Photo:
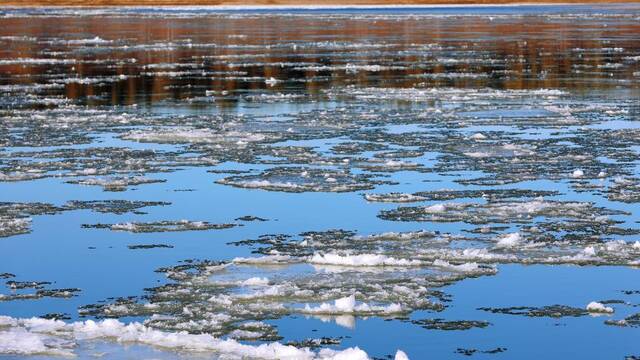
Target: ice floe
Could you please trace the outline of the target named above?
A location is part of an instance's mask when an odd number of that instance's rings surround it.
[[[78,343],[99,340],[105,340],[125,344],[143,344],[163,349],[217,354],[229,358],[274,359],[335,359],[369,359],[368,355],[357,347],[342,350],[322,349],[317,353],[305,348],[299,348],[275,342],[259,345],[246,345],[231,339],[219,339],[207,334],[189,334],[185,332],[165,332],[153,329],[136,322],[126,324],[114,319],[98,321],[87,320],[83,322],[67,323],[57,320],[50,320],[34,318],[20,319],[0,316],[0,354],[9,355],[46,355],[73,356]]]

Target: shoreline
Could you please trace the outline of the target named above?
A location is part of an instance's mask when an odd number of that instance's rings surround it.
[[[435,0],[432,2],[428,1],[402,2],[395,4],[390,4],[382,0],[345,2],[328,0],[323,4],[303,4],[289,0],[277,0],[253,1],[244,4],[236,1],[214,0],[96,0],[94,5],[77,4],[84,1],[72,0],[37,0],[31,1],[27,4],[23,1],[0,1],[0,8],[109,8],[113,7],[134,9],[139,8],[151,8],[170,9],[174,8],[185,9],[245,10],[340,10],[410,9],[453,8],[475,7],[479,8],[502,7],[553,6],[571,6],[582,5],[586,6],[603,5],[603,6],[640,4],[640,0],[620,0],[608,1],[596,0],[578,1],[564,0],[556,2],[552,1],[528,2],[517,1],[475,2],[462,0],[442,1]]]

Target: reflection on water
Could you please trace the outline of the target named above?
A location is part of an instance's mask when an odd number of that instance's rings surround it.
[[[634,358],[640,354],[637,273],[640,260],[639,193],[640,8],[636,5],[512,7],[222,11],[210,8],[110,9],[0,9],[0,355],[53,355],[89,357],[363,359],[368,357],[404,359],[400,348],[412,358]]]
[[[263,90],[319,95],[321,89],[345,85],[407,87],[425,83],[429,86],[484,87],[503,89],[566,88],[578,91],[615,88],[636,78],[639,25],[635,14],[615,10],[604,17],[530,14],[481,16],[470,16],[462,11],[453,11],[447,16],[423,11],[413,15],[359,15],[339,14],[320,16],[299,14],[262,16],[255,14],[246,16],[213,14],[198,17],[114,15],[42,17],[8,16],[0,20],[2,85],[49,84],[47,92],[93,105],[157,104],[169,99],[192,100],[212,94],[228,94],[217,100],[223,105],[234,106],[240,96]]]

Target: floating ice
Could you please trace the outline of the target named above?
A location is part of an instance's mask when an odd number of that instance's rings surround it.
[[[109,319],[97,322],[90,320],[68,324],[58,320],[34,319],[16,319],[0,315],[0,354],[11,355],[53,355],[72,356],[79,343],[95,340],[107,340],[125,344],[135,343],[153,346],[163,349],[198,352],[211,352],[230,357],[258,359],[324,359],[328,360],[351,359],[368,359],[367,354],[358,348],[349,348],[342,350],[321,349],[317,354],[306,348],[298,348],[281,344],[277,342],[258,345],[245,345],[231,339],[225,340],[219,339],[207,334],[189,334],[185,332],[165,332],[153,329],[136,322],[126,324],[114,319]]]
[[[135,176],[131,177],[118,177],[98,178],[92,177],[76,180],[69,180],[68,183],[84,185],[94,185],[101,186],[106,191],[124,191],[130,186],[165,182],[165,180],[159,179],[153,179],[140,176]]]
[[[427,200],[427,198],[420,196],[411,194],[397,193],[390,193],[386,194],[364,194],[364,198],[368,201],[373,202],[386,202],[397,203],[414,202],[418,202]]]
[[[295,259],[287,255],[269,255],[271,256],[254,257],[250,258],[242,257],[233,258],[232,262],[240,264],[265,264],[263,265],[276,264],[288,263],[296,260]]]
[[[242,285],[247,286],[265,286],[269,284],[269,280],[267,278],[259,277],[252,277],[242,282]]]
[[[436,266],[455,271],[466,272],[474,272],[479,270],[479,267],[477,263],[465,263],[457,265],[454,265],[444,260],[436,259],[433,264]]]
[[[590,302],[586,307],[587,311],[591,313],[601,313],[610,314],[614,313],[614,309],[612,307],[608,307],[599,302]]]
[[[265,141],[268,137],[262,134],[234,131],[217,131],[209,129],[184,128],[161,128],[153,130],[136,130],[123,135],[124,139],[142,142],[171,143],[217,144],[242,145],[253,142]]]
[[[447,320],[436,318],[438,319],[431,319],[411,320],[410,322],[414,324],[422,327],[429,330],[438,330],[451,331],[468,330],[474,328],[485,328],[491,324],[485,321],[467,320]]]
[[[0,59],[0,65],[17,65],[15,64],[22,65],[22,64],[29,65],[43,65],[66,64],[74,64],[78,62],[74,59],[68,59],[46,58],[16,58],[14,59]]]
[[[394,357],[394,360],[409,360],[409,358],[406,353],[401,350],[397,350],[397,351]]]
[[[613,183],[609,187],[607,193],[607,198],[614,201],[618,201],[627,203],[631,203],[640,202],[640,179],[636,178],[616,178]]]
[[[6,237],[21,234],[29,233],[31,225],[31,218],[6,218],[0,217],[0,237]]]
[[[355,294],[347,297],[336,299],[333,304],[323,303],[317,306],[313,307],[308,304],[301,310],[303,313],[332,315],[341,314],[391,314],[404,312],[399,304],[391,304],[387,306],[375,306],[364,303],[358,304],[356,303]]]
[[[504,235],[498,239],[498,241],[496,245],[498,247],[506,248],[510,247],[514,247],[520,244],[522,240],[521,235],[518,233],[510,233],[512,234],[508,234]]]
[[[262,174],[229,177],[218,180],[217,183],[227,185],[243,188],[256,189],[261,189],[273,191],[294,192],[348,192],[373,188],[376,182],[371,181],[369,176],[363,175],[354,175],[345,171],[326,170],[303,168],[275,168],[264,171]]]
[[[312,258],[308,261],[315,264],[350,266],[358,267],[363,266],[417,266],[423,263],[418,260],[398,259],[382,255],[375,254],[343,255],[332,253],[328,253],[326,254],[314,254]]]
[[[470,137],[471,139],[476,140],[484,140],[488,138],[484,135],[485,134],[480,133],[476,133]]]
[[[517,315],[531,317],[548,317],[552,318],[571,317],[578,317],[590,314],[587,310],[563,305],[549,305],[551,306],[535,307],[520,306],[504,308],[479,308],[478,310],[488,311],[488,312],[512,315]]]
[[[272,77],[268,78],[270,79],[265,80],[265,83],[269,86],[274,86],[280,81]]]
[[[100,224],[82,225],[86,228],[104,228],[116,231],[124,231],[137,233],[160,232],[187,231],[199,230],[226,229],[234,227],[239,225],[233,224],[217,224],[201,221],[177,220],[179,221],[166,221],[148,222],[144,223],[134,222],[111,224]]]

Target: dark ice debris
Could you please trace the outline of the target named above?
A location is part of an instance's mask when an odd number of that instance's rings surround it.
[[[139,245],[128,245],[128,248],[132,250],[144,249],[163,248],[174,248],[174,246],[165,244],[141,244]]]
[[[549,317],[553,318],[570,317],[578,317],[587,315],[590,313],[585,309],[572,307],[564,305],[549,305],[551,306],[535,307],[530,307],[522,306],[502,308],[496,308],[482,307],[477,310],[487,311],[493,313],[524,316],[531,317]]]
[[[491,324],[485,321],[469,320],[447,320],[440,318],[435,319],[431,319],[411,320],[411,323],[422,327],[426,329],[433,330],[444,330],[448,331],[455,330],[468,330],[474,328],[485,328]]]

